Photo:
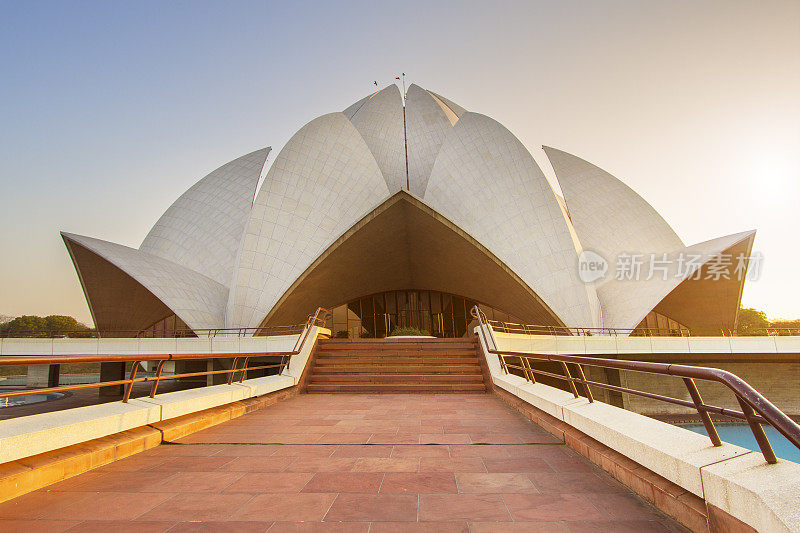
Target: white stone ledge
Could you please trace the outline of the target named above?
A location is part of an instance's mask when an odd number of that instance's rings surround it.
[[[240,383],[218,385],[160,394],[153,398],[136,398],[127,403],[113,402],[33,415],[0,421],[0,463],[8,462],[184,415],[289,388],[296,385],[306,366],[316,338],[321,334],[330,335],[329,330],[316,327],[311,330],[301,353],[292,357],[287,371],[283,374],[246,380]],[[291,351],[297,340],[297,335],[274,338],[259,338],[253,339],[225,338],[217,345],[225,351]],[[213,350],[214,339],[188,339],[195,342],[180,342],[180,347],[173,338],[162,344],[160,339],[140,339],[149,341],[146,349],[157,351],[168,347],[190,351],[202,347]],[[3,348],[9,340],[10,349],[18,354],[30,349],[30,354],[41,354],[54,345],[52,339],[3,339]],[[107,341],[106,347],[115,350],[124,348],[118,339],[94,339],[90,342]],[[142,349],[138,339],[124,339],[130,348],[136,343],[137,350]],[[87,349],[84,339],[74,345],[76,351]]]
[[[210,338],[94,338],[84,339],[62,338],[50,339],[12,338],[0,339],[0,356],[105,355],[133,355],[199,353],[242,353],[292,351],[300,334],[287,335],[263,337],[227,337],[223,336]],[[311,344],[317,333],[329,331],[315,326],[311,331],[306,345]]]
[[[160,407],[135,399],[128,403],[114,402],[28,416],[0,421],[0,464],[87,441],[160,421]]]
[[[479,336],[484,355],[491,371],[494,384],[676,484],[759,531],[800,531],[800,464],[782,460],[770,466],[759,453],[726,443],[719,447],[712,446],[708,437],[601,402],[590,403],[584,398],[575,399],[572,394],[543,384],[531,384],[521,377],[502,373],[496,356],[487,354],[483,339]],[[519,349],[524,340],[520,339],[508,344],[507,337],[495,335],[502,349]]]
[[[584,398],[580,404],[563,405],[564,422],[698,496],[704,496],[700,472],[702,467],[752,452],[744,448],[727,443],[715,448],[708,437],[613,406],[596,401],[590,405]]]
[[[266,394],[294,386],[296,381],[290,376],[268,376],[230,385],[219,385],[161,394],[152,399],[146,397],[131,400],[127,403],[113,402],[33,415],[0,421],[0,464],[61,448],[195,412]]]
[[[714,447],[708,437],[613,406],[597,401],[591,404],[584,398],[576,398],[570,393],[542,384],[532,384],[517,376],[492,376],[495,383],[528,403],[575,428],[585,434],[687,490],[702,497],[703,491],[700,470],[704,466],[752,452],[744,448],[725,443],[719,447]]]
[[[721,336],[705,337],[639,337],[602,335],[586,336],[540,335],[512,334],[495,331],[494,336],[501,349],[512,351],[527,351],[552,354],[619,355],[643,353],[679,353],[686,354],[721,353],[740,354],[763,353],[800,353],[800,336],[759,336],[725,337]]]
[[[246,388],[248,391],[248,397],[255,397],[264,395],[296,385],[296,381],[293,377],[284,375],[275,375],[247,380],[241,383],[234,383],[233,386]]]
[[[160,420],[165,420],[185,415],[191,413],[223,405],[251,397],[249,387],[243,387],[239,385],[231,385],[223,384],[179,391],[158,395],[154,398],[140,398],[141,401],[156,406],[160,412]]]
[[[707,502],[736,517],[760,531],[800,531],[800,464],[780,459],[776,465],[767,464],[760,453],[754,453],[712,465],[707,466],[702,469],[704,492]]]

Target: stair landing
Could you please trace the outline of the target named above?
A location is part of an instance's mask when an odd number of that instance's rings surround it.
[[[191,531],[324,531],[377,533],[390,531],[481,532],[513,531],[586,532],[619,531],[677,533],[682,528],[588,461],[490,394],[474,395],[345,395],[305,394],[289,399],[199,432],[0,504],[0,531],[156,531],[173,533]]]

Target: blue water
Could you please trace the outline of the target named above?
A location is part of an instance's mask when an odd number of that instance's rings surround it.
[[[36,403],[55,399],[65,396],[60,393],[46,393],[44,394],[33,394],[15,397],[8,397],[0,399],[0,408]]]
[[[747,424],[716,424],[716,428],[721,440],[736,445],[755,451],[761,452],[750,428]],[[777,457],[795,462],[800,463],[800,450],[791,443],[776,430],[770,426],[763,426],[767,436]],[[700,434],[707,435],[703,424],[680,424],[680,427],[687,429]]]

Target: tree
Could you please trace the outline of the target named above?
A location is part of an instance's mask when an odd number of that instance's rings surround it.
[[[750,331],[754,333],[758,332],[754,330],[763,330],[769,328],[771,324],[770,323],[765,312],[757,310],[753,308],[741,308],[738,315],[737,328],[742,331]]]
[[[48,336],[63,335],[69,332],[88,332],[92,330],[72,317],[60,315],[52,315],[45,317],[41,317],[33,315],[23,315],[0,325],[0,336]]]
[[[781,330],[777,334],[784,335],[798,335],[800,331],[800,319],[789,320],[783,319],[779,319],[771,322],[771,327]]]

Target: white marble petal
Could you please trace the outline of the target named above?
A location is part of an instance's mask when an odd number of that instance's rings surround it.
[[[391,193],[406,188],[405,139],[403,120],[403,108],[400,90],[393,84],[374,94],[362,105],[350,120],[361,135],[374,156]]]
[[[464,108],[448,99],[436,93],[428,91],[433,95],[449,108],[456,116],[456,117],[460,118],[463,114],[467,112]]]
[[[165,259],[140,250],[103,240],[62,232],[63,237],[88,249],[125,272],[149,291],[169,308],[192,329],[206,329],[222,327],[228,291],[223,285],[206,276],[188,268]]]
[[[592,287],[582,283],[578,277],[576,252],[570,233],[555,196],[544,175],[528,151],[513,134],[493,119],[476,113],[466,112],[460,118],[445,140],[432,170],[424,200],[480,242],[502,260],[534,290],[568,326],[585,326],[597,322],[597,302]]]
[[[615,177],[586,161],[570,154],[550,147],[543,147],[552,164],[564,195],[568,212],[583,248],[599,254],[613,265],[620,253],[660,253],[676,251],[684,246],[679,237],[653,207],[634,191]]]
[[[152,228],[140,246],[140,250],[163,258],[201,273],[228,287],[230,283],[240,240],[251,209],[256,187],[270,148],[258,150],[229,162],[200,180],[177,199]]]
[[[420,197],[424,196],[430,174],[439,151],[447,134],[452,128],[451,123],[440,106],[429,92],[413,84],[408,89],[406,100],[406,117],[409,173],[410,187],[412,193]]]
[[[343,112],[348,119],[352,119],[355,114],[360,110],[364,103],[372,97],[375,93],[369,95],[356,102],[344,110]]]
[[[698,265],[703,265],[713,260],[726,250],[743,241],[754,237],[756,231],[748,231],[717,238],[677,250],[667,254],[665,259],[662,253],[656,255],[657,261],[651,277],[650,266],[651,262],[649,254],[641,258],[642,266],[637,279],[618,279],[615,264],[611,264],[607,280],[598,287],[597,291],[603,311],[603,327],[628,329],[633,328],[674,289],[688,278],[693,271],[684,268],[691,256],[699,256]],[[634,267],[623,270],[631,273],[636,271]],[[630,266],[637,260],[631,259]]]
[[[235,278],[227,308],[226,321],[229,327],[258,326],[280,297],[313,261],[337,238],[372,209],[388,197],[389,193],[381,171],[364,139],[343,113],[337,112],[317,118],[300,129],[283,148],[271,167],[257,196],[245,234],[236,267]]]

